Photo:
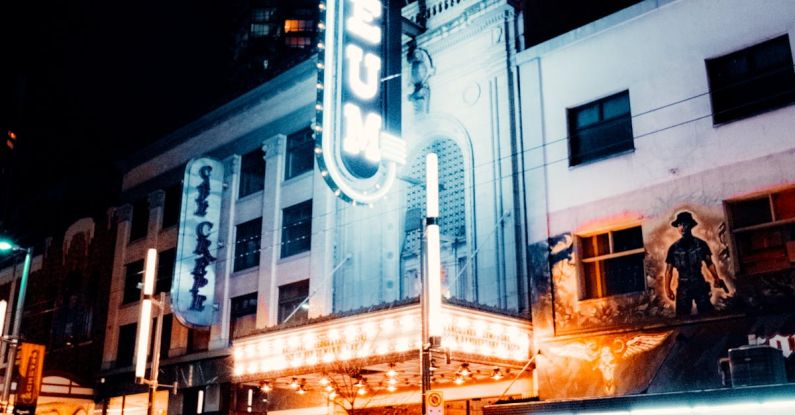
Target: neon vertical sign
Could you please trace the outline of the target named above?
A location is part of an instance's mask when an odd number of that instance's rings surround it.
[[[384,131],[384,123],[381,113],[382,45],[383,41],[382,18],[384,10],[380,0],[328,0],[320,3],[320,29],[324,40],[318,45],[321,50],[319,54],[315,132],[315,151],[321,174],[338,197],[354,204],[371,204],[385,195],[395,180],[398,166],[405,164],[406,148],[405,141]]]

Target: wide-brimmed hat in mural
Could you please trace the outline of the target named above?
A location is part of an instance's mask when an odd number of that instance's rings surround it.
[[[681,224],[690,224],[692,228],[698,224],[694,219],[691,213],[687,211],[682,211],[677,214],[675,220],[671,224],[672,227],[677,227]]]

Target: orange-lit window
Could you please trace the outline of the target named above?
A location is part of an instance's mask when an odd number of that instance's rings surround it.
[[[285,20],[284,27],[284,33],[299,32],[312,31],[313,27],[313,22],[310,20],[305,20],[292,19],[288,20]]]
[[[754,274],[772,271],[785,270],[795,266],[795,188],[790,188],[785,190],[763,194],[755,197],[726,202],[741,272],[748,274]]]
[[[601,233],[578,237],[578,250],[581,258],[582,292],[581,298],[585,299],[600,298],[620,294],[643,291],[645,287],[644,270],[643,262],[645,253],[641,226],[617,229]]]

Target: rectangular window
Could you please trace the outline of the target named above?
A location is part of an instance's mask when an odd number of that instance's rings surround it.
[[[176,225],[179,221],[181,211],[182,193],[182,183],[178,183],[169,187],[165,191],[165,197],[162,222],[162,229]]]
[[[787,270],[795,266],[795,187],[783,190],[772,192],[751,198],[726,202],[741,272],[745,274],[756,274],[765,272]]]
[[[312,170],[314,165],[314,142],[311,129],[305,129],[288,136],[286,144],[285,180],[295,177],[301,174]]]
[[[253,38],[269,36],[273,33],[273,25],[269,24],[261,23],[252,23],[250,29],[251,35]]]
[[[287,19],[284,23],[284,33],[297,32],[301,32],[314,31],[314,22],[311,20]]]
[[[258,22],[269,21],[273,20],[274,15],[276,10],[275,8],[256,8],[252,10],[252,21]]]
[[[303,303],[307,298],[309,294],[309,279],[285,285],[279,287],[279,296],[278,323],[283,323],[289,317],[289,321],[305,321],[308,317],[308,310]]]
[[[115,366],[118,368],[132,366],[137,332],[137,323],[132,323],[130,324],[119,326],[119,334],[116,359]]]
[[[581,261],[581,272],[583,285],[582,294],[583,299],[601,298],[613,295],[642,291],[645,289],[644,262],[645,251],[641,226],[629,227],[597,234],[577,237]]]
[[[628,91],[624,91],[617,94],[568,110],[569,138],[570,153],[569,157],[570,167],[586,162],[600,159],[634,149],[633,135],[629,95]]]
[[[148,231],[149,213],[149,206],[146,198],[142,198],[134,202],[133,205],[132,219],[130,229],[129,240],[134,241],[146,237]]]
[[[174,273],[176,254],[176,248],[172,248],[161,252],[158,254],[157,273],[156,278],[155,293],[165,292],[167,293],[170,291]]]
[[[259,218],[240,224],[236,226],[235,256],[234,263],[234,272],[258,266],[260,259],[262,218]]]
[[[281,246],[281,258],[285,258],[311,249],[311,234],[312,230],[311,226],[312,218],[312,199],[307,201],[294,205],[283,210]]]
[[[208,350],[210,335],[210,330],[188,329],[188,334],[187,353],[194,353],[206,351]]]
[[[144,260],[139,260],[126,265],[125,274],[125,281],[122,304],[128,304],[134,302],[139,301],[141,295],[141,291],[138,284],[142,282],[144,267]]]
[[[707,60],[706,67],[709,83],[714,124],[720,124],[784,106],[795,102],[795,74],[788,34],[721,57]]]
[[[173,314],[164,315],[163,322],[163,327],[161,333],[160,355],[160,359],[163,360],[168,358],[170,348],[171,344],[171,335],[173,323]]]
[[[265,163],[263,150],[261,148],[244,155],[241,159],[239,195],[241,198],[260,191],[264,190]]]
[[[304,36],[285,36],[285,42],[286,46],[294,48],[301,48],[301,49],[310,47],[313,43],[311,38]]]
[[[236,338],[244,336],[248,334],[255,328],[257,307],[257,292],[253,292],[242,296],[235,297],[231,299],[231,325],[230,329],[232,338]]]

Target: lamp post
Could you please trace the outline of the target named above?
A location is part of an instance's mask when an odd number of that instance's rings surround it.
[[[427,414],[427,405],[426,394],[431,387],[430,364],[431,350],[441,347],[442,328],[441,291],[440,229],[438,224],[439,206],[438,159],[436,153],[429,153],[426,157],[426,213],[424,234],[425,242],[423,271],[423,288],[421,306],[422,314],[421,371],[422,415]]]
[[[155,298],[154,292],[157,267],[157,249],[149,249],[146,254],[144,277],[142,283],[142,296],[135,353],[135,376],[137,384],[145,384],[149,386],[147,405],[147,415],[154,415],[155,393],[160,385],[158,381],[161,337],[165,305],[165,293],[161,292],[158,299]],[[152,313],[152,307],[157,307],[158,313],[156,323],[149,380],[145,376],[146,363],[149,346]],[[173,387],[176,393],[176,383]]]
[[[4,384],[1,402],[7,412],[9,396],[10,396],[11,381],[16,355],[20,329],[26,293],[28,277],[30,271],[32,252],[32,248],[21,248],[7,241],[0,241],[0,251],[25,252],[25,257],[19,290],[19,294],[14,315],[14,320],[12,328],[12,332],[8,340],[10,344],[4,379]]]

